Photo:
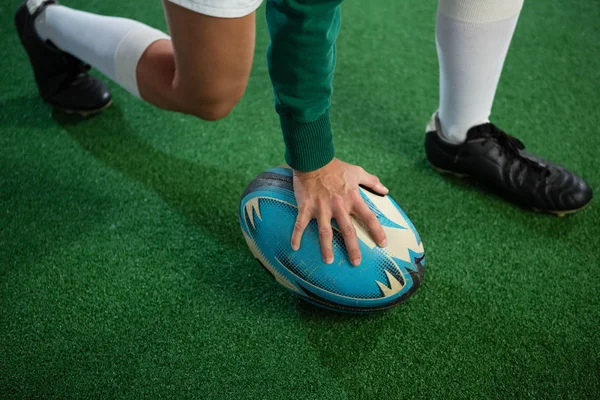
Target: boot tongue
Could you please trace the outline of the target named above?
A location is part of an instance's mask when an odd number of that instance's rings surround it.
[[[485,123],[471,128],[467,133],[467,140],[486,139],[490,139],[495,141],[503,147],[515,153],[517,153],[525,148],[524,144],[518,139],[509,135],[491,123]]]
[[[490,123],[486,123],[477,125],[470,128],[467,133],[467,140],[473,140],[485,138],[487,139],[492,137],[494,130],[494,126]]]

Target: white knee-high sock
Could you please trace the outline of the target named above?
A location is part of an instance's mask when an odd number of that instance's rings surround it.
[[[459,143],[464,141],[469,128],[489,121],[493,101],[504,63],[524,0],[439,0],[436,27],[436,39],[440,73],[440,103],[439,116],[444,136],[451,142]]]
[[[135,96],[139,97],[136,73],[137,65],[143,53],[153,42],[163,39],[171,39],[165,33],[133,20],[123,18],[102,16],[72,9],[59,5],[50,5],[35,19],[35,27],[38,34],[42,39],[51,41],[55,46],[95,67]]]

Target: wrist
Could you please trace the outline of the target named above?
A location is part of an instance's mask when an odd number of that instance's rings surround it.
[[[296,171],[303,172],[307,172],[319,169],[332,161],[335,155],[329,110],[328,110],[314,121],[306,122],[297,121],[288,116],[280,115],[280,121],[286,147],[285,159],[288,165]]]
[[[301,170],[292,169],[293,171],[294,176],[295,176],[301,179],[309,179],[314,178],[318,176],[322,176],[323,174],[328,168],[329,167],[334,165],[336,161],[340,161],[336,158],[333,158],[330,162],[319,168],[314,170],[306,171],[299,171]]]

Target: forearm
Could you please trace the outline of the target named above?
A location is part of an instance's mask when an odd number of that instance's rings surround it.
[[[267,4],[267,18],[271,40],[267,56],[270,76],[273,84],[276,110],[280,117],[281,126],[286,147],[286,161],[293,168],[300,171],[308,171],[318,169],[331,161],[335,154],[334,150],[329,111],[335,60],[335,43],[340,27],[340,0],[269,0]]]

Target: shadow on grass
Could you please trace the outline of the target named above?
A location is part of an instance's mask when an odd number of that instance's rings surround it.
[[[375,314],[346,314],[322,309],[304,301],[299,301],[297,306],[301,319],[302,326],[310,343],[315,350],[322,365],[326,368],[336,377],[336,381],[347,391],[350,398],[365,398],[361,392],[362,388],[348,382],[354,380],[348,378],[360,375],[360,371],[356,370],[357,366],[368,363],[375,352],[385,328],[392,320],[392,313],[400,311],[396,310]]]
[[[142,184],[157,194],[170,206],[182,214],[191,224],[200,226],[216,239],[237,250],[245,248],[239,229],[236,210],[239,198],[228,194],[241,193],[247,182],[242,176],[212,167],[173,157],[156,149],[136,136],[125,120],[120,109],[114,106],[93,120],[56,112],[52,116],[81,147],[107,166]],[[93,129],[89,129],[87,122],[93,123]]]
[[[54,112],[54,118],[82,148],[108,167],[121,173],[133,180],[139,182],[155,193],[170,207],[176,210],[193,226],[200,227],[205,234],[211,237],[221,245],[213,259],[227,258],[229,253],[233,258],[247,261],[248,267],[237,265],[228,268],[244,268],[243,274],[222,270],[222,265],[198,265],[199,268],[206,268],[202,275],[204,280],[214,281],[216,287],[231,291],[231,287],[237,287],[236,293],[229,296],[233,302],[247,308],[250,304],[259,306],[273,302],[277,294],[266,295],[263,289],[269,278],[256,265],[243,239],[239,226],[237,213],[239,198],[247,183],[247,178],[235,173],[177,158],[156,149],[138,137],[124,119],[122,111],[114,105],[100,116],[89,119]],[[225,284],[223,280],[223,275],[232,280]],[[257,292],[264,296],[262,300],[257,299]],[[156,224],[162,223],[157,219]]]

